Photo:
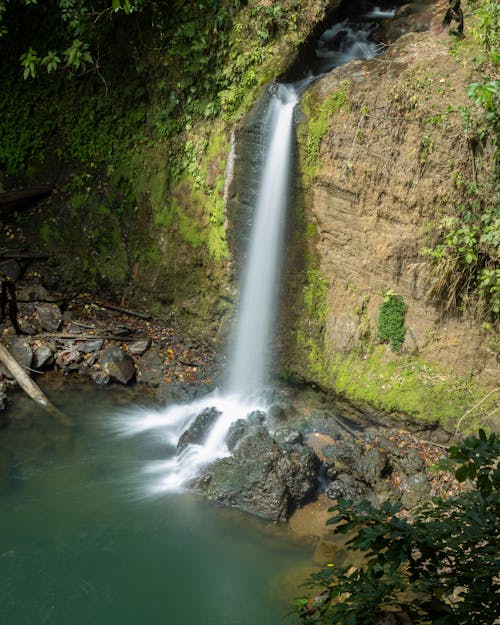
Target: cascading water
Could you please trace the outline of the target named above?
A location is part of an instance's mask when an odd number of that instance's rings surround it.
[[[177,445],[182,433],[207,410],[218,416],[202,444],[189,444],[173,457],[165,461],[150,464],[146,470],[160,475],[162,479],[152,487],[159,491],[177,490],[198,474],[202,467],[228,453],[225,439],[231,423],[246,416],[256,410],[267,410],[262,396],[269,369],[271,353],[270,346],[274,325],[282,241],[285,222],[293,130],[293,111],[299,97],[292,85],[278,85],[271,97],[262,128],[265,151],[249,248],[247,266],[242,278],[242,287],[232,357],[229,361],[229,375],[223,389],[188,405],[175,405],[160,413],[146,413],[127,421],[125,432],[129,434],[155,428],[170,445]]]
[[[275,314],[282,240],[287,202],[287,195],[290,166],[294,108],[297,101],[297,94],[293,86],[279,85],[270,102],[265,127],[268,134],[267,155],[264,162],[257,202],[246,271],[243,278],[243,284],[233,356],[230,361],[230,375],[228,383],[228,391],[246,395],[260,391],[266,383],[270,357],[270,346]]]
[[[118,428],[126,435],[153,430],[177,452],[168,460],[150,463],[145,471],[160,477],[152,486],[153,491],[173,491],[181,489],[209,463],[228,454],[226,439],[231,424],[238,419],[243,419],[256,410],[266,411],[268,407],[264,392],[268,379],[272,353],[271,346],[276,314],[281,252],[287,206],[293,135],[293,112],[298,99],[298,93],[321,74],[341,64],[356,58],[372,58],[377,54],[378,45],[368,39],[374,24],[364,16],[357,24],[345,19],[325,31],[317,44],[316,53],[317,61],[310,76],[295,85],[275,84],[262,125],[264,155],[246,265],[241,282],[242,286],[232,353],[229,362],[227,379],[222,389],[189,404],[172,406],[161,412],[145,412],[134,415],[118,424]],[[181,435],[196,426],[200,419],[204,436],[195,435],[181,444]],[[377,6],[372,11],[383,13]]]

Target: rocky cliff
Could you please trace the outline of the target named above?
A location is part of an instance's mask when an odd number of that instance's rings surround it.
[[[421,252],[434,241],[442,217],[455,214],[458,191],[469,182],[486,189],[494,166],[492,145],[487,142],[472,146],[463,125],[462,112],[472,106],[466,92],[469,84],[479,79],[477,67],[464,53],[456,53],[456,41],[440,27],[445,8],[443,2],[421,6],[417,15],[395,20],[395,31],[413,31],[391,41],[384,54],[372,61],[356,61],[334,70],[311,87],[301,100],[302,116],[299,126],[299,175],[297,181],[297,210],[301,234],[294,239],[295,255],[289,273],[290,297],[284,317],[289,332],[282,342],[283,367],[289,375],[392,410],[401,409],[431,420],[438,418],[449,423],[498,386],[500,380],[498,315],[484,321],[475,306],[453,308],[445,293],[433,298],[440,276]],[[488,414],[498,406],[498,393],[494,393],[472,413]],[[381,316],[390,312],[388,337],[381,334]],[[391,345],[391,323],[396,343]]]

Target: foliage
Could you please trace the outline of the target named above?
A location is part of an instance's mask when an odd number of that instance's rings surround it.
[[[469,437],[460,446],[449,449],[449,464],[459,464],[454,476],[460,482],[474,480],[474,485],[468,490],[448,499],[439,498],[416,509],[411,522],[399,515],[400,506],[387,503],[378,508],[365,501],[355,505],[349,501],[341,500],[329,511],[336,513],[326,524],[335,525],[335,534],[356,533],[347,542],[348,549],[363,553],[363,564],[357,568],[329,566],[311,578],[310,584],[321,593],[313,599],[299,601],[299,611],[306,624],[378,625],[392,612],[409,619],[415,625],[493,625],[498,615],[500,585],[498,575],[500,557],[497,548],[500,531],[500,462],[500,442],[494,433],[488,437],[483,430],[479,430],[479,437]]]
[[[483,60],[495,65],[500,65],[500,48],[499,44],[500,38],[500,3],[489,0],[477,0],[470,6],[476,25],[472,31],[474,39],[478,42],[482,55],[479,60]]]
[[[302,168],[306,183],[310,183],[316,172],[320,154],[321,145],[329,127],[330,119],[332,116],[346,106],[347,101],[348,85],[344,85],[332,93],[331,92],[323,102],[317,103],[314,89],[308,90],[302,98],[302,105],[307,118],[307,123],[301,128],[301,133],[305,135],[305,141],[301,141],[305,146],[304,162]]]
[[[328,289],[328,282],[326,277],[321,271],[311,268],[307,270],[307,281],[303,292],[304,302],[309,318],[325,323],[328,309],[327,299]]]
[[[46,49],[42,52],[36,51],[31,45],[20,56],[24,79],[35,77],[40,69],[44,69],[50,74],[60,67],[64,67],[72,72],[86,69],[87,65],[97,63],[98,59],[91,54],[90,47],[98,28],[97,24],[115,13],[122,11],[128,14],[142,9],[144,0],[112,0],[111,4],[103,0],[93,3],[85,3],[78,0],[57,0],[48,9],[36,0],[0,0],[0,37],[5,37],[9,31],[9,24],[16,20],[28,19],[35,20],[43,19],[49,10],[57,24],[56,28],[60,34],[59,41],[64,46],[59,49]]]
[[[391,291],[388,291],[383,294],[383,299],[379,309],[378,326],[378,336],[383,341],[389,342],[392,348],[396,353],[400,353],[406,335],[405,316],[408,307],[401,296],[395,294]]]
[[[500,312],[500,205],[498,201],[498,191],[500,180],[500,81],[496,79],[472,83],[466,92],[476,108],[474,112],[468,107],[461,107],[464,131],[474,160],[474,150],[490,141],[494,149],[492,168],[488,184],[478,185],[475,179],[464,183],[461,173],[455,178],[456,192],[455,215],[444,217],[437,225],[437,239],[434,245],[423,249],[422,253],[432,262],[429,277],[433,280],[427,296],[444,302],[447,309],[459,309],[473,302],[479,304],[479,311],[486,317],[496,317]],[[480,2],[477,11],[480,19],[478,28],[474,32],[492,64],[499,63],[498,51],[500,43],[499,3]]]

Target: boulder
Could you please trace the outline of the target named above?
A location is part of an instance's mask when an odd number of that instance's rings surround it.
[[[163,380],[163,370],[164,368],[163,361],[156,349],[149,349],[144,355],[139,358],[137,362],[138,370],[137,381],[155,387],[159,386]]]
[[[328,497],[335,500],[342,498],[356,502],[369,498],[370,494],[370,489],[364,484],[347,473],[340,473],[330,483],[326,491]]]
[[[46,303],[41,303],[35,305],[35,322],[38,322],[41,329],[50,332],[57,332],[61,326],[62,320],[62,315],[59,308],[56,304]]]
[[[130,354],[134,355],[141,356],[150,348],[151,344],[151,338],[140,340],[129,343],[128,348]]]
[[[33,357],[33,352],[27,339],[20,337],[13,338],[8,347],[10,353],[15,360],[25,369],[31,369]],[[10,378],[14,377],[2,366],[1,370],[3,374]]]
[[[419,472],[408,476],[408,475],[401,474],[400,479],[400,487],[402,491],[401,502],[405,508],[411,509],[425,501],[428,501],[430,497],[431,488],[429,480],[424,472]]]
[[[240,440],[233,457],[220,459],[210,465],[201,477],[195,479],[192,486],[195,491],[216,501],[268,519],[285,521],[293,509],[306,502],[316,490],[319,461],[311,449],[302,445],[294,445],[292,451],[286,451],[276,443],[262,424],[256,424],[247,429],[247,433]],[[243,425],[237,421],[233,433]]]
[[[195,444],[202,445],[206,440],[213,426],[222,413],[212,406],[203,410],[183,433],[178,440],[177,447],[178,451],[180,451],[190,444]]]
[[[374,488],[383,477],[385,471],[388,466],[388,459],[387,454],[375,448],[368,451],[361,460],[359,465],[358,474]]]
[[[94,340],[89,340],[78,344],[76,348],[79,352],[84,353],[93,353],[98,351],[102,348],[103,344],[103,339],[96,339]]]
[[[54,363],[54,355],[53,351],[49,346],[45,345],[41,345],[34,349],[32,365],[35,370],[41,370],[48,367]]]
[[[109,346],[100,355],[99,361],[102,371],[113,379],[123,384],[127,384],[135,377],[135,369],[133,359],[118,346]]]

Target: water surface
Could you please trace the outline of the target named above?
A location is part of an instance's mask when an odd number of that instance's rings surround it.
[[[168,448],[146,434],[130,438],[115,437],[110,426],[114,393],[80,385],[51,398],[78,422],[73,432],[51,422],[31,404],[27,404],[34,425],[29,427],[21,420],[0,432],[0,623],[7,625],[114,625],[143,624],[196,625],[277,625],[294,621],[287,615],[291,590],[280,587],[279,579],[310,564],[311,551],[286,539],[285,532],[239,512],[222,509],[188,494],[163,495],[155,498],[144,496],[142,466],[153,457],[161,458]]]

